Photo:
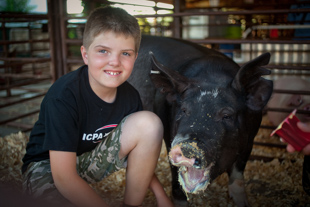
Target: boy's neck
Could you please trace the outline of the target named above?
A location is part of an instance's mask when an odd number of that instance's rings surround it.
[[[115,89],[112,89],[108,91],[101,93],[100,94],[95,92],[98,97],[104,101],[108,103],[113,103],[115,101],[117,93],[117,88],[113,88]]]

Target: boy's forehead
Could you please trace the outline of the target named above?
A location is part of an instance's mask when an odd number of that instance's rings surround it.
[[[104,31],[100,33],[104,35],[109,35],[117,37],[119,37],[127,39],[132,38],[134,39],[134,37],[128,34],[127,34],[120,32],[111,31],[107,30],[109,31]]]
[[[135,38],[130,35],[128,35],[121,33],[116,33],[112,31],[104,31],[106,32],[101,32],[93,38],[93,39],[92,43],[96,43],[101,41],[105,42],[105,41],[109,42],[109,40],[114,39],[122,39],[126,42],[129,44],[125,46],[127,46],[131,43],[133,43],[132,47],[135,48],[136,41],[135,43]]]

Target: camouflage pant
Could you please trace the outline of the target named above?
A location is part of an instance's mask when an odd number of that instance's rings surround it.
[[[99,182],[105,177],[114,172],[126,167],[127,165],[127,157],[120,160],[118,155],[120,148],[120,138],[122,131],[122,127],[125,121],[128,116],[121,121],[121,122],[108,136],[105,140],[98,144],[94,150],[84,153],[77,157],[77,171],[82,178],[89,183]],[[52,176],[51,172],[50,159],[41,161],[30,163],[26,171],[23,175],[23,192],[35,198],[46,200],[50,202],[65,203],[69,203],[60,193],[56,188]]]

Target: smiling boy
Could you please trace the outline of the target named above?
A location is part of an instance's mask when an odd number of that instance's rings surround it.
[[[95,9],[89,17],[85,27],[81,52],[85,65],[74,71],[67,74],[60,78],[53,84],[42,102],[39,118],[31,133],[26,153],[23,159],[24,164],[22,168],[24,192],[33,197],[63,204],[72,204],[76,206],[109,206],[102,199],[89,185],[89,183],[98,182],[110,174],[122,168],[126,168],[126,185],[123,206],[141,206],[148,188],[154,192],[158,206],[173,206],[156,177],[154,173],[162,144],[163,128],[161,121],[154,113],[142,110],[142,104],[138,93],[127,81],[133,69],[134,63],[137,57],[140,41],[140,32],[137,20],[122,9],[109,7]]]

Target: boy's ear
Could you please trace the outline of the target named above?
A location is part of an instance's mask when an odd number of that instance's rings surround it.
[[[135,61],[137,59],[138,55],[138,53],[136,53]]]
[[[81,54],[85,65],[86,64],[87,66],[88,62],[87,51],[85,47],[82,45],[81,48]]]

